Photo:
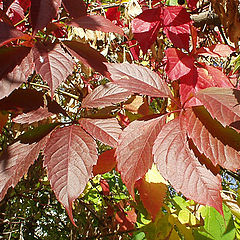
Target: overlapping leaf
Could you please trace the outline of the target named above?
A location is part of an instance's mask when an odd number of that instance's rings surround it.
[[[110,82],[104,85],[101,85],[93,90],[91,93],[86,96],[82,102],[82,107],[101,107],[110,106],[113,104],[118,103],[125,100],[130,94],[131,96],[131,92],[117,85]]]
[[[122,29],[114,24],[109,20],[99,15],[90,15],[88,16],[83,16],[77,19],[71,20],[73,21],[66,23],[69,25],[75,27],[79,27],[88,29],[92,30],[96,30],[104,32],[112,32],[117,33],[123,35],[124,33]]]
[[[134,36],[138,41],[144,53],[148,52],[147,51],[157,38],[157,35],[159,30],[162,25],[162,8],[158,8],[148,9],[144,11],[132,21],[132,31],[134,35]]]
[[[135,64],[124,63],[118,64],[112,63],[108,63],[107,66],[109,72],[110,72],[113,82],[124,88],[125,88],[132,92],[155,97],[172,97],[171,91],[164,80],[156,73],[145,67],[140,66]]]
[[[227,128],[223,128],[216,120],[212,119],[206,110],[201,106],[187,109],[181,117],[180,120],[182,126],[181,127],[185,129],[188,135],[192,140],[200,152],[206,156],[212,161],[214,165],[218,164],[225,168],[235,171],[235,170],[240,168],[240,162],[239,160],[240,156],[239,152],[240,148],[240,135],[235,132],[231,129]]]
[[[66,209],[72,222],[74,223],[72,212],[72,203],[83,191],[91,175],[93,166],[97,163],[97,155],[96,144],[93,138],[86,133],[80,126],[73,125],[66,127],[60,128],[52,133],[47,143],[44,154],[45,154],[45,159],[44,164],[47,168],[48,172],[48,176],[53,190],[57,198],[63,205]]]
[[[214,45],[209,46],[211,47],[205,48],[207,47],[203,47],[199,49],[198,50],[198,54],[200,55],[214,57],[229,57],[232,52],[233,54],[234,50],[234,49],[228,45],[224,44],[218,44]]]
[[[204,89],[200,91],[196,94],[196,97],[200,100],[211,115],[214,119],[215,118],[225,127],[230,125],[231,126],[240,131],[240,91],[236,89],[211,87],[211,88]]]
[[[155,142],[153,147],[154,161],[159,171],[164,178],[167,179],[176,190],[181,192],[186,197],[195,201],[201,204],[205,204],[214,207],[223,215],[222,206],[222,200],[220,195],[221,185],[221,180],[219,176],[215,176],[203,166],[202,166],[189,148],[185,130],[181,129],[180,123],[178,117],[163,126]]]
[[[62,82],[66,80],[67,76],[71,73],[72,73],[74,65],[74,62],[72,58],[69,54],[64,51],[60,44],[49,44],[45,46],[45,45],[39,43],[33,48],[34,59],[36,71],[40,74],[44,81],[46,81],[50,87],[52,96],[53,96],[54,92]]]
[[[62,0],[65,9],[66,9],[69,14],[71,18],[78,18],[87,15],[87,9],[86,5],[83,0]]]
[[[143,177],[146,173],[151,167],[153,162],[152,148],[155,140],[163,125],[165,124],[166,118],[165,116],[161,116],[147,121],[135,121],[131,123],[126,127],[121,135],[120,134],[119,144],[116,151],[117,161],[117,167],[121,174],[121,178],[126,185],[130,193],[134,198],[134,185],[136,181]]]
[[[116,147],[119,136],[120,135],[122,131],[120,126],[116,118],[104,119],[99,119],[82,118],[79,122],[82,127],[92,136],[97,139],[106,144],[113,147]]]

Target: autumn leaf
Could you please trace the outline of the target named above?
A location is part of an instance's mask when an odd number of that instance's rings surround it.
[[[74,62],[72,58],[69,54],[64,51],[60,44],[50,44],[44,45],[40,43],[37,43],[33,49],[34,60],[35,64],[36,72],[42,76],[43,80],[47,82],[51,90],[51,94],[53,97],[54,93],[54,92],[63,81],[65,81],[69,74],[71,74],[73,70],[74,64]]]
[[[120,126],[116,118],[102,119],[81,118],[79,121],[80,125],[93,137],[106,144],[110,146],[115,147],[117,146],[118,138],[122,131]]]
[[[156,164],[159,171],[164,178],[168,180],[177,192],[181,192],[184,196],[199,203],[211,206],[218,210],[223,215],[222,204],[222,200],[220,195],[221,185],[221,180],[220,176],[215,176],[204,166],[202,166],[189,148],[187,138],[186,132],[180,125],[179,118],[176,118],[163,126],[153,146],[154,162]]]
[[[118,146],[116,150],[117,162],[117,167],[121,175],[122,180],[126,185],[130,194],[134,197],[134,185],[136,181],[143,177],[146,173],[151,167],[153,162],[152,148],[155,140],[166,120],[166,115],[146,121],[135,121],[131,123],[125,128],[120,136],[119,142]]]
[[[96,88],[83,99],[82,103],[82,107],[104,107],[121,102],[127,99],[131,94],[131,92],[117,85],[110,82],[104,85],[101,85]]]
[[[82,193],[91,175],[93,166],[97,163],[97,157],[96,142],[79,126],[74,125],[56,129],[51,135],[48,141],[44,152],[45,158],[44,165],[48,171],[48,176],[52,188],[57,198],[63,205],[66,209],[71,220],[75,224],[73,219],[72,208],[73,201]]]
[[[125,88],[134,93],[146,95],[154,97],[172,97],[171,91],[164,80],[156,73],[145,67],[140,66],[136,64],[123,63],[119,64],[112,63],[108,63],[107,66],[109,72],[110,72],[113,82],[124,88]]]
[[[87,15],[87,8],[85,2],[82,0],[62,0],[63,5],[66,10],[69,14],[71,18],[78,18]]]
[[[218,57],[216,58],[223,57],[229,57],[234,51],[233,47],[230,46],[225,44],[216,44],[211,46],[207,48],[206,47],[202,47],[199,49],[197,51],[198,54],[203,56]]]

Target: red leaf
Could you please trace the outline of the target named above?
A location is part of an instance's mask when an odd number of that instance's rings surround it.
[[[218,57],[216,58],[223,57],[229,57],[232,52],[233,54],[234,50],[235,49],[227,45],[223,44],[217,44],[215,45],[211,45],[210,47],[206,48],[207,47],[203,47],[199,49],[198,49],[197,53],[200,55],[214,57]]]
[[[63,43],[67,48],[70,53],[77,58],[84,64],[88,66],[93,68],[96,71],[107,77],[109,77],[109,74],[105,65],[104,66],[104,62],[107,62],[107,59],[101,54],[96,50],[92,48],[87,44],[82,43],[75,41],[63,41]]]
[[[106,13],[106,18],[110,20],[110,21],[114,21],[114,20],[118,21],[120,20],[120,16],[121,12],[119,11],[119,7],[111,7],[113,8],[109,8]]]
[[[36,0],[31,0],[31,9],[30,7],[31,23],[33,28],[33,32],[36,33],[37,31],[42,29],[47,26],[50,21],[57,15],[57,12],[59,8],[61,5],[61,0],[40,0],[42,1]]]
[[[42,44],[38,43],[33,49],[34,58],[36,66],[36,71],[40,74],[44,81],[46,81],[50,87],[52,96],[53,96],[54,92],[58,87],[68,76],[68,75],[72,73],[74,65],[74,62],[71,56],[63,50],[60,44],[47,44],[49,45],[45,46]]]
[[[161,26],[162,26],[162,8],[158,8],[148,9],[144,11],[132,21],[132,31],[134,35],[135,39],[137,39],[142,49],[144,54],[147,52],[147,51],[155,41],[157,39],[157,35]]]
[[[98,156],[97,164],[93,166],[93,175],[96,176],[98,174],[102,174],[106,173],[110,171],[116,166],[116,162],[115,151],[117,149],[111,149],[104,152]]]
[[[13,70],[3,77],[0,81],[0,99],[1,99],[9,95],[12,91],[21,86],[22,83],[27,81],[28,78],[31,73],[32,75],[33,69],[34,71],[33,57],[31,53],[28,48],[24,48],[25,50],[24,55],[29,54],[23,58],[22,61],[17,63]]]
[[[87,9],[86,5],[83,0],[62,0],[64,7],[69,14],[71,18],[78,18],[87,15]]]
[[[79,126],[74,125],[60,128],[59,128],[52,133],[47,143],[44,154],[45,154],[45,159],[44,164],[47,168],[48,172],[48,176],[52,188],[57,198],[63,205],[66,209],[72,222],[74,223],[72,212],[72,203],[83,191],[91,175],[93,166],[97,163],[97,157],[96,142]]]
[[[110,63],[106,64],[109,72],[110,72],[113,82],[127,89],[132,92],[150,96],[155,97],[172,97],[171,91],[164,80],[156,73],[145,67],[140,66],[135,64],[131,64],[127,63]]]
[[[189,148],[185,130],[182,130],[180,126],[179,119],[177,118],[164,125],[157,138],[154,144],[153,151],[154,157],[154,161],[159,171],[163,177],[169,181],[176,191],[181,192],[184,196],[201,204],[205,204],[213,207],[223,215],[222,204],[222,200],[220,195],[221,185],[221,179],[219,176],[215,176],[203,166],[202,166]]]
[[[30,166],[36,159],[37,158],[40,151],[44,146],[46,142],[46,138],[43,138],[40,142],[29,144],[23,144],[19,142],[19,141],[13,144],[8,147],[6,152],[3,152],[3,153],[0,158],[0,201],[3,199],[9,187],[15,187],[18,182],[27,171]]]
[[[166,71],[168,76],[172,81],[176,80],[189,73],[194,66],[194,58],[191,56],[189,56],[174,48],[168,48],[165,52],[167,59]]]
[[[2,134],[2,130],[4,126],[5,126],[7,122],[9,117],[9,113],[4,112],[0,112],[0,134]]]
[[[117,167],[121,175],[122,180],[126,185],[130,194],[134,197],[134,185],[136,181],[143,177],[146,173],[151,167],[153,162],[152,149],[153,144],[157,136],[160,131],[166,120],[166,116],[160,116],[162,117],[155,118],[151,120],[145,121],[135,121],[131,123],[125,128],[120,136],[119,144],[116,151],[117,161]]]
[[[113,104],[121,102],[125,100],[132,93],[127,90],[118,86],[119,85],[117,85],[110,82],[104,85],[101,85],[94,89],[91,93],[86,96],[82,102],[82,107],[101,107],[110,106]]]
[[[120,135],[122,131],[120,126],[118,123],[117,119],[113,118],[103,119],[95,119],[85,118],[81,118],[79,122],[82,127],[93,137],[110,146],[115,147],[117,146],[117,142]]]
[[[167,36],[172,42],[175,46],[179,48],[183,48],[187,50],[189,49],[189,44],[190,24],[191,20],[190,19],[190,15],[186,10],[186,8],[179,6],[172,6],[164,8],[164,17],[163,15],[164,23],[163,21],[164,26],[164,30]]]
[[[234,134],[233,130],[228,129],[224,129],[217,121],[212,119],[207,111],[202,107],[195,107],[191,109],[187,109],[181,117],[180,121],[182,128],[186,129],[189,139],[190,137],[198,149],[198,150],[211,160],[215,166],[218,164],[223,167],[229,169],[233,171],[240,168],[240,163],[239,159],[240,155],[239,152],[240,148],[237,146],[240,139],[236,133]]]
[[[106,182],[108,181],[104,179],[100,179],[100,185],[102,188],[103,195],[106,196],[110,195],[110,191],[108,182]]]
[[[84,16],[77,19],[71,20],[73,21],[66,23],[69,25],[75,27],[79,27],[88,29],[96,31],[94,30],[96,30],[104,32],[112,32],[117,33],[123,35],[124,33],[122,29],[114,24],[109,20],[99,15],[92,15],[88,16]]]
[[[13,118],[13,122],[21,124],[30,124],[34,122],[40,121],[47,118],[53,116],[51,115],[55,115],[53,113],[49,112],[47,108],[43,108],[41,107],[36,110],[26,113],[26,114],[24,113],[20,115],[19,115],[15,118]]]
[[[13,27],[9,25],[4,22],[0,22],[0,46],[2,46],[8,43],[17,39],[31,39],[31,36],[26,34],[24,34],[20,31]]]
[[[205,108],[206,108],[213,118],[216,118],[225,128],[228,124],[229,125],[233,127],[239,131],[240,129],[240,104],[239,106],[240,98],[240,91],[235,89],[223,88],[218,88],[213,87],[205,89],[204,89],[200,91],[196,94],[196,96],[203,104]]]
[[[125,213],[125,212],[121,210],[116,213],[115,217],[116,221],[120,224],[120,229],[118,230],[123,231],[132,230],[134,229],[134,225],[137,219],[137,216],[134,209],[130,210]]]

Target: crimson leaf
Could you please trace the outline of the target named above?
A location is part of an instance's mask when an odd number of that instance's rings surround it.
[[[86,5],[83,0],[62,0],[64,7],[72,18],[79,18],[79,17],[87,15],[87,9]]]

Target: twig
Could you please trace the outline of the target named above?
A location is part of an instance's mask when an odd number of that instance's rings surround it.
[[[99,11],[103,9],[107,9],[117,7],[128,4],[127,2],[122,2],[124,3],[115,4],[103,5],[99,7],[96,7],[92,9],[89,9],[88,12]]]

